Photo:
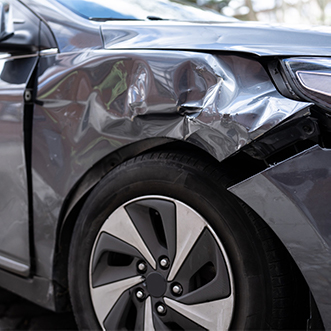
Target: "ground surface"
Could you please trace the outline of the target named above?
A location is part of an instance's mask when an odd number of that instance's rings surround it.
[[[60,314],[56,314],[40,307],[21,298],[5,290],[0,289],[0,331],[7,330],[78,330],[73,317],[71,313]]]

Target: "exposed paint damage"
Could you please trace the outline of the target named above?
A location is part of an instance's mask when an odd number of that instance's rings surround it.
[[[56,227],[63,202],[77,182],[86,172],[104,157],[115,151],[134,142],[157,138],[167,138],[189,142],[204,149],[221,161],[283,121],[307,108],[309,104],[286,99],[277,92],[265,70],[258,62],[237,56],[219,56],[202,53],[171,51],[138,51],[133,54],[114,51],[92,51],[88,53],[67,53],[42,58],[40,64],[39,87],[34,115],[33,160],[33,172],[35,211],[34,220],[36,231],[35,236],[37,261],[36,265],[37,275],[52,278],[52,258],[54,251],[49,242],[56,239]]]

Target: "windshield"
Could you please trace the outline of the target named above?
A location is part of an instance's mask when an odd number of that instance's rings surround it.
[[[194,21],[213,21],[217,22],[233,20],[232,19],[212,11],[199,9],[190,4],[173,0],[56,0],[74,12],[83,17],[88,19],[105,20],[143,20],[147,19],[154,20],[160,19],[169,20]]]

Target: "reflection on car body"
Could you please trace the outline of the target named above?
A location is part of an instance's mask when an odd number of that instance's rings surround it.
[[[228,20],[222,16],[175,2],[160,0],[150,7],[150,2],[129,0],[114,4],[102,1],[11,0],[2,5],[0,55],[0,170],[2,185],[0,204],[0,285],[47,308],[60,312],[72,306],[79,327],[83,329],[253,329],[330,328],[330,242],[331,228],[328,223],[330,190],[330,96],[326,85],[330,75],[330,35],[325,32],[301,30]]]

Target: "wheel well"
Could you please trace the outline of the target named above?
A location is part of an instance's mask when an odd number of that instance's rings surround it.
[[[187,154],[189,153],[217,165],[225,175],[223,178],[224,186],[228,187],[237,183],[267,168],[267,164],[260,160],[255,159],[245,153],[240,151],[231,157],[221,162],[219,162],[207,152],[196,146],[186,142],[177,141],[173,141],[165,139],[142,146],[132,146],[127,150],[123,150],[108,156],[101,161],[96,166],[89,170],[85,180],[81,180],[68,196],[62,210],[59,224],[58,239],[54,263],[53,274],[54,280],[66,288],[68,287],[68,282],[67,278],[68,270],[68,258],[71,239],[75,224],[80,211],[93,187],[101,180],[104,175],[120,164],[129,159],[143,153],[156,151],[160,152],[175,151]],[[302,320],[299,315],[304,312],[307,321],[310,316],[310,307],[315,307],[314,300],[311,295],[307,284],[298,267],[286,249],[289,258],[291,259],[297,281],[297,315],[301,322],[301,327],[304,327]],[[107,165],[102,167],[103,171],[100,172],[100,165]],[[316,316],[320,316],[317,310]]]

